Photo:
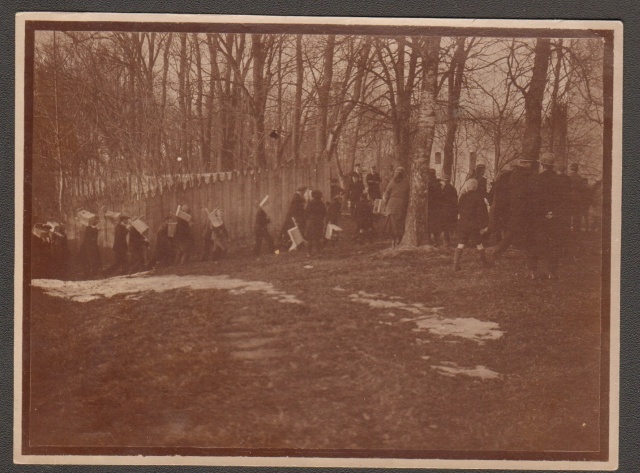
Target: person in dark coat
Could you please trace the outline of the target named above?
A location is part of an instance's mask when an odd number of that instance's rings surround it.
[[[495,235],[496,242],[500,242],[505,237],[507,229],[507,224],[509,219],[510,203],[509,181],[513,170],[508,169],[501,172],[492,187],[492,196],[490,202],[490,218],[489,233]]]
[[[532,215],[531,213],[533,242],[528,251],[528,277],[532,279],[538,277],[538,262],[541,258],[547,262],[548,279],[556,279],[561,246],[562,244],[560,219],[562,204],[562,198],[557,174],[553,171],[554,163],[554,156],[550,153],[544,153],[539,161],[542,171],[533,178],[531,187],[532,199]]]
[[[374,221],[373,206],[366,191],[361,196],[360,200],[356,203],[355,210],[356,234],[355,239],[358,244],[362,244],[366,241],[370,243],[373,241]]]
[[[148,245],[148,241],[135,227],[131,226],[129,230],[129,237],[128,246],[131,259],[131,264],[129,270],[132,274],[133,273],[143,270],[145,267],[145,249]]]
[[[427,223],[430,235],[429,236],[432,245],[437,245],[440,243],[440,235],[442,232],[442,188],[437,178],[435,169],[429,167],[427,185],[428,191],[427,214]]]
[[[208,217],[204,223],[202,235],[203,249],[201,261],[209,261],[213,244],[212,237],[213,226]]]
[[[405,176],[405,169],[399,166],[395,169],[393,178],[389,183],[383,197],[386,205],[385,212],[387,216],[385,227],[386,233],[392,237],[392,247],[399,244],[404,234],[405,219],[409,200],[410,189],[408,180]]]
[[[455,251],[454,258],[454,271],[460,270],[460,262],[463,251],[466,245],[475,245],[484,268],[492,266],[487,260],[484,247],[482,243],[482,234],[487,231],[489,219],[486,205],[483,197],[478,190],[478,181],[472,178],[466,181],[461,190],[458,205],[459,218],[457,231],[458,237],[458,245]]]
[[[176,245],[177,253],[176,258],[178,264],[184,264],[189,260],[192,254],[194,245],[194,239],[191,226],[191,222],[177,216],[174,241]],[[187,204],[181,206],[180,211],[190,214],[190,208]]]
[[[175,259],[175,252],[173,244],[173,237],[169,237],[169,224],[175,221],[175,216],[169,214],[163,221],[158,228],[156,235],[155,247],[147,266],[150,269],[157,265],[162,266],[171,264]]]
[[[127,239],[129,232],[129,217],[125,215],[120,215],[118,219],[118,223],[115,227],[114,232],[114,240],[113,247],[114,261],[111,266],[107,269],[107,273],[116,273],[123,274],[128,268],[127,248],[128,249]]]
[[[336,178],[331,178],[330,181],[330,198],[332,199],[340,193],[343,193],[344,191],[341,186],[340,187],[339,180]]]
[[[255,219],[254,232],[255,238],[254,255],[259,257],[261,250],[263,240],[267,247],[267,251],[272,254],[274,253],[274,240],[269,232],[268,227],[270,220],[266,212],[268,205],[268,195],[258,206]]]
[[[212,229],[211,236],[213,245],[212,246],[212,259],[217,260],[221,259],[227,253],[230,239],[228,231],[223,219],[224,213],[222,209],[217,209],[213,212],[219,222],[216,224],[212,224]]]
[[[532,178],[535,174],[533,170],[534,162],[530,160],[520,159],[518,165],[513,169],[509,178],[507,187],[508,191],[505,196],[508,200],[508,218],[505,223],[505,234],[493,254],[493,259],[499,259],[512,243],[517,242],[523,243],[526,249],[531,243],[531,231],[532,227],[531,214],[532,210],[531,205],[531,184]],[[497,203],[494,205],[503,205]]]
[[[51,253],[52,277],[60,279],[64,279],[68,277],[68,272],[69,252],[65,225],[59,225],[52,228],[50,236]]]
[[[344,192],[343,194],[342,189],[338,194],[333,197],[327,206],[327,223],[338,225],[340,220]]]
[[[78,256],[81,269],[81,273],[84,278],[92,278],[96,277],[101,269],[101,259],[98,246],[99,229],[97,216],[88,225],[84,227],[84,233]]]
[[[304,196],[308,189],[308,186],[299,186],[296,190],[290,202],[288,210],[285,219],[281,229],[281,233],[284,240],[288,239],[287,231],[297,225],[304,236],[305,224],[306,224],[305,215],[305,207],[306,201]]]
[[[485,164],[481,163],[476,166],[475,172],[474,170],[472,177],[478,182],[478,188],[477,192],[483,199],[487,198],[488,194],[488,189],[487,180],[485,176],[486,168]]]
[[[360,197],[364,191],[364,184],[360,175],[352,174],[351,178],[351,182],[349,188],[349,197],[348,195],[350,209],[352,218],[355,218],[355,205],[360,199]]]
[[[326,207],[322,200],[322,192],[319,190],[313,190],[311,193],[311,199],[307,205],[305,211],[305,216],[306,224],[304,236],[307,243],[307,251],[309,255],[311,255],[313,248],[321,249],[324,237],[325,227]]]
[[[441,222],[444,239],[447,248],[450,244],[451,234],[456,230],[458,213],[458,194],[456,189],[451,183],[451,178],[447,175],[443,175],[442,200],[442,205]]]
[[[50,225],[35,223],[31,236],[31,276],[34,278],[50,278],[53,271],[53,261],[51,247],[51,233],[52,229]]]
[[[376,166],[372,166],[371,170],[366,176],[367,190],[369,199],[372,201],[376,199],[381,199],[382,195],[380,187],[382,180],[380,175],[377,171]]]

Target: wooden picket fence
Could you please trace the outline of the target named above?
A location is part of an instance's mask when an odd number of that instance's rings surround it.
[[[224,220],[231,239],[236,240],[251,237],[258,203],[269,194],[268,214],[271,219],[271,231],[274,236],[278,233],[283,222],[291,199],[297,187],[304,185],[323,191],[323,200],[329,200],[331,171],[330,163],[302,161],[272,169],[185,176],[166,182],[161,181],[143,186],[129,186],[117,193],[110,192],[107,185],[88,186],[79,182],[73,192],[73,209],[68,209],[70,217],[66,223],[68,240],[71,248],[78,247],[85,227],[74,217],[76,209],[84,208],[98,215],[100,220],[99,246],[105,249],[113,246],[114,224],[103,217],[106,211],[120,211],[132,217],[141,216],[150,228],[149,237],[152,247],[155,242],[155,232],[165,217],[176,212],[178,205],[189,204],[197,250],[199,248],[206,218],[205,208],[211,211],[220,207],[224,212]]]

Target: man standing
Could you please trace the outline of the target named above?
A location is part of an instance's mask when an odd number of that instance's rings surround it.
[[[114,258],[114,263],[107,269],[107,273],[118,272],[121,274],[126,271],[128,266],[127,257],[127,250],[128,246],[127,241],[127,237],[129,233],[129,217],[125,215],[120,215],[118,219],[118,223],[115,227],[113,248]]]
[[[539,161],[542,169],[540,173],[533,178],[531,188],[532,206],[532,213],[531,217],[533,241],[528,253],[528,262],[529,276],[532,280],[537,277],[537,268],[539,259],[546,260],[549,279],[557,279],[558,263],[562,241],[559,231],[560,229],[559,221],[561,206],[561,201],[559,193],[558,176],[553,170],[554,164],[554,156],[550,153],[544,153]]]
[[[428,190],[427,213],[427,223],[431,244],[438,245],[440,236],[442,229],[441,221],[442,217],[442,189],[437,178],[435,169],[429,167],[427,184]]]
[[[498,176],[495,183],[492,187],[492,198],[490,202],[490,217],[489,232],[495,235],[496,242],[500,242],[506,234],[507,224],[509,219],[510,201],[509,184],[511,175],[513,171],[510,168],[501,172]]]
[[[451,177],[448,175],[444,175],[443,180],[444,184],[442,188],[442,203],[441,224],[444,237],[445,246],[450,246],[451,233],[456,229],[458,214],[458,197],[456,189],[451,183]]]
[[[483,200],[488,197],[488,191],[487,180],[485,176],[486,165],[481,163],[477,165],[472,177],[476,179],[478,183],[478,187],[476,192],[480,195]]]
[[[364,184],[362,180],[362,176],[358,174],[353,173],[351,177],[351,181],[349,187],[349,205],[351,213],[352,218],[355,218],[355,205],[359,200],[364,191]]]
[[[376,166],[372,166],[371,171],[367,174],[366,179],[368,195],[371,201],[381,198],[381,194],[380,185],[382,181],[380,175],[377,171]]]
[[[524,242],[527,247],[531,244],[531,231],[532,227],[531,216],[531,180],[534,173],[533,169],[534,161],[526,159],[520,159],[518,164],[512,171],[508,182],[506,195],[502,197],[508,199],[508,217],[505,223],[505,235],[498,245],[493,255],[494,259],[499,259],[514,241]],[[497,194],[495,198],[499,198]]]
[[[305,226],[306,222],[305,217],[305,207],[306,201],[304,196],[309,187],[303,185],[297,188],[290,202],[288,210],[280,232],[282,240],[288,239],[288,230],[297,225],[301,233],[304,235]]]
[[[175,234],[174,238],[177,248],[177,252],[176,259],[178,264],[185,264],[190,258],[193,250],[194,242],[191,224],[190,207],[185,204],[180,207],[177,217]]]

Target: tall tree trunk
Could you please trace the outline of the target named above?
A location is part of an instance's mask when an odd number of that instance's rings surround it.
[[[265,131],[265,116],[266,94],[266,87],[264,73],[265,62],[267,53],[262,35],[258,34],[252,34],[253,82],[254,91],[253,96],[253,110],[256,132],[256,163],[259,168],[265,168],[267,164],[265,141],[266,136]]]
[[[430,158],[435,132],[436,110],[437,77],[441,37],[429,37],[422,40],[421,55],[423,66],[423,79],[420,98],[417,129],[413,154],[409,169],[410,189],[409,205],[407,211],[404,236],[402,240],[402,246],[418,246],[428,241],[427,210],[429,196],[427,183]]]
[[[208,93],[205,100],[206,118],[204,133],[204,160],[207,171],[211,171],[211,167],[213,150],[213,140],[212,133],[214,109],[214,102],[216,79],[218,79],[218,71],[216,66],[217,60],[217,43],[214,39],[213,34],[208,33],[207,36],[207,44],[209,53],[210,71]]]
[[[563,44],[563,40],[559,39],[555,49],[556,53],[556,63],[554,69],[554,81],[552,91],[550,123],[549,148],[551,152],[555,154],[558,164],[567,165],[566,152],[567,118],[567,106],[560,97],[560,92],[561,84],[560,84],[562,64],[564,56]]]
[[[197,32],[192,35],[192,42],[195,53],[196,67],[196,78],[197,82],[196,87],[197,94],[196,99],[196,110],[198,122],[198,161],[199,167],[202,166],[201,169],[207,167],[207,160],[208,154],[207,145],[205,137],[206,131],[206,121],[203,113],[204,91],[202,68],[202,62],[199,39]]]
[[[64,169],[61,148],[61,141],[59,109],[58,90],[59,92],[58,81],[58,59],[57,48],[56,33],[54,30],[53,35],[53,79],[54,115],[54,128],[55,140],[56,156],[55,160],[58,165],[59,178],[58,187],[58,205],[61,218],[64,212],[63,207],[64,185]]]
[[[329,102],[331,87],[333,80],[333,60],[335,44],[335,35],[329,35],[327,41],[324,52],[323,69],[322,83],[319,85],[318,96],[318,122],[316,146],[316,152],[318,159],[323,159],[326,155],[327,151],[328,129],[328,122]]]
[[[525,127],[523,139],[523,157],[530,160],[537,161],[539,158],[541,143],[542,105],[545,87],[547,82],[547,73],[551,50],[550,44],[550,39],[544,38],[537,38],[534,53],[535,54],[531,80],[528,88],[524,95],[525,101]]]
[[[299,160],[299,153],[301,142],[302,101],[303,81],[304,77],[302,43],[302,35],[298,34],[296,37],[296,78],[295,93],[293,117],[293,125],[292,129],[293,139],[292,145],[293,151],[293,160]]]
[[[456,39],[456,46],[447,75],[448,87],[447,118],[443,158],[443,174],[451,176],[453,167],[455,140],[458,126],[460,109],[460,98],[467,55],[468,52],[465,46],[466,37],[460,37]]]
[[[182,163],[184,163],[187,157],[187,143],[186,139],[187,129],[187,108],[186,104],[187,100],[186,85],[186,77],[187,73],[186,60],[186,33],[180,33],[180,51],[178,77],[178,99],[180,114],[180,136],[178,137],[180,158],[182,159]]]

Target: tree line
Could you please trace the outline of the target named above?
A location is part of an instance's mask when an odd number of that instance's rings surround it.
[[[135,32],[74,32],[52,31],[36,33],[34,100],[34,200],[43,213],[64,212],[69,179],[102,180],[115,186],[121,178],[273,167],[302,158],[335,162],[336,175],[345,176],[357,161],[388,161],[411,169],[412,195],[409,214],[421,212],[427,198],[421,191],[435,142],[442,151],[442,173],[451,175],[462,169],[458,150],[476,150],[486,158],[490,175],[495,176],[519,154],[535,159],[542,149],[553,151],[562,162],[585,161],[597,171],[601,157],[602,123],[602,41],[598,39],[508,38],[221,33]]]

